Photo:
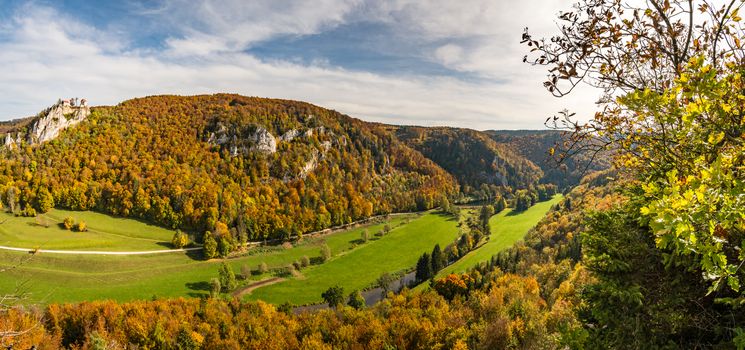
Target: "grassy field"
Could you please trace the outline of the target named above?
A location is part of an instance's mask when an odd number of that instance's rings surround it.
[[[490,219],[491,234],[488,241],[477,249],[471,252],[453,264],[440,271],[438,277],[444,276],[450,273],[457,273],[464,272],[481,262],[489,260],[494,255],[500,251],[511,246],[516,242],[524,237],[528,230],[534,226],[543,218],[553,205],[559,202],[563,199],[563,195],[556,195],[551,200],[538,203],[522,213],[515,213],[510,210],[506,210],[494,216]]]
[[[31,255],[17,252],[0,251],[0,266],[11,266],[24,261],[19,267],[4,272],[0,284],[0,295],[11,291],[24,280],[30,303],[71,302],[101,299],[110,299],[121,301],[159,297],[197,296],[208,294],[208,281],[216,276],[221,260],[201,261],[180,253],[136,256],[85,256],[50,254]],[[238,275],[244,264],[254,269],[263,261],[272,269],[279,269],[305,256],[318,257],[321,244],[327,244],[332,252],[332,258],[328,263],[303,270],[308,284],[307,295],[314,300],[320,298],[319,289],[325,289],[339,280],[356,277],[350,286],[368,285],[384,271],[393,272],[413,266],[420,252],[431,250],[433,244],[453,241],[457,231],[453,220],[431,212],[421,216],[411,215],[391,217],[388,221],[355,228],[316,238],[307,238],[292,247],[253,248],[244,256],[226,260]],[[63,218],[69,214],[82,219],[98,230],[90,232],[106,237],[115,236],[124,241],[141,241],[148,232],[160,232],[162,238],[170,238],[170,231],[145,230],[149,226],[136,221],[120,222],[111,220],[123,220],[92,213],[70,213],[62,211],[52,211],[49,219]],[[367,228],[371,236],[387,224],[395,228],[390,234],[364,244],[359,243],[361,232]],[[54,248],[77,249],[87,248],[100,250],[94,243],[81,243],[65,245],[58,243]],[[306,290],[298,279],[287,282],[289,296]],[[29,219],[11,218],[14,223],[7,222],[0,227],[6,228],[27,225]],[[49,227],[50,232],[80,234]],[[250,280],[268,278],[267,274],[251,276]],[[130,243],[126,249],[134,249],[139,243]],[[270,301],[286,301],[282,298],[265,298]],[[127,224],[135,228],[125,234]],[[117,250],[112,246],[106,246],[106,250]],[[371,276],[366,280],[357,274]],[[298,304],[307,300],[292,300]],[[286,283],[279,283],[275,288]],[[105,229],[106,233],[98,232]]]
[[[397,227],[382,239],[370,241],[344,254],[337,255],[328,262],[302,271],[302,276],[260,288],[245,297],[250,300],[262,300],[273,303],[289,302],[296,305],[320,302],[322,292],[328,288],[337,284],[343,287],[347,292],[368,287],[384,272],[397,272],[412,268],[422,253],[431,251],[435,244],[446,245],[450,243],[458,236],[457,220],[449,216],[430,213],[403,226]]]
[[[0,245],[24,248],[57,249],[64,250],[132,251],[145,250],[159,250],[171,248],[169,243],[175,232],[170,230],[131,219],[117,218],[107,215],[88,211],[84,212],[77,212],[54,209],[47,213],[39,215],[35,218],[17,217],[4,212],[0,212]],[[64,229],[61,224],[67,216],[74,218],[76,222],[84,221],[88,228],[88,232],[76,232]]]

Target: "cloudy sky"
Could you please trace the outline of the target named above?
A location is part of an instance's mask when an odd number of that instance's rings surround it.
[[[565,108],[586,116],[592,113],[597,92],[587,88],[560,100],[549,95],[541,86],[546,71],[520,62],[527,49],[518,43],[524,27],[547,35],[556,32],[555,15],[571,6],[570,0],[430,0],[218,0],[107,1],[97,5],[81,0],[16,1],[0,0],[0,120],[32,115],[62,97],[87,97],[93,105],[107,105],[138,96],[165,94],[198,94],[226,92],[255,96],[303,100],[363,119],[396,124],[443,125],[481,129],[542,129],[545,118]]]

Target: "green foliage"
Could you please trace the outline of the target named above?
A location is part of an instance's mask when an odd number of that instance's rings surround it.
[[[245,265],[241,265],[241,276],[243,280],[247,280],[251,277],[252,273],[251,269],[249,265],[243,264]]]
[[[40,213],[45,213],[54,207],[54,199],[52,193],[45,187],[41,187],[37,192],[36,198],[36,202],[37,202],[36,206]]]
[[[381,289],[384,295],[391,291],[391,284],[396,281],[396,278],[391,275],[390,273],[386,272],[382,274],[376,279],[375,286]]]
[[[187,235],[179,230],[177,230],[174,234],[174,235],[171,241],[172,247],[176,249],[180,249],[186,247],[189,243],[189,239]]]
[[[321,296],[327,304],[331,307],[337,307],[343,304],[344,300],[344,292],[343,287],[337,285],[332,287],[331,287],[321,294]]]
[[[490,223],[489,225],[490,218],[494,215],[495,211],[494,207],[490,205],[485,205],[481,207],[479,215],[479,219],[480,229],[487,234],[491,232]]]
[[[207,231],[204,235],[203,240],[203,251],[205,258],[210,259],[218,257],[218,244],[211,232]]]
[[[265,262],[261,262],[258,267],[258,269],[257,269],[260,274],[264,274],[268,272],[268,267],[266,263]]]
[[[212,278],[210,281],[210,296],[213,298],[217,297],[221,291],[222,290],[222,286],[219,278]]]
[[[353,290],[348,296],[348,298],[347,305],[355,309],[360,309],[365,308],[366,304],[365,300],[359,290]]]
[[[221,288],[225,292],[229,292],[236,288],[237,285],[236,278],[231,266],[224,262],[220,266],[218,273],[219,273],[219,279]]]
[[[447,265],[447,257],[442,251],[438,243],[433,249],[431,256],[431,265],[432,273],[435,274]]]
[[[463,188],[463,192],[474,196],[480,199],[494,198],[497,194],[503,191],[503,187],[526,188],[537,183],[542,174],[541,170],[532,162],[515,153],[511,148],[493,141],[486,133],[469,129],[447,128],[430,128],[406,126],[396,128],[396,136],[454,175]]]
[[[370,239],[369,231],[366,229],[364,229],[361,233],[361,240],[364,244],[365,243]]]
[[[321,262],[325,262],[331,258],[331,251],[328,245],[324,243],[321,247],[320,252],[320,256]]]
[[[432,265],[431,259],[429,253],[424,253],[417,262],[416,267],[416,277],[417,281],[425,281],[433,276]]]

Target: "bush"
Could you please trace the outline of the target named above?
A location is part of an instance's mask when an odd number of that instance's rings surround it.
[[[249,266],[247,265],[242,265],[241,268],[241,275],[244,280],[246,280],[250,278],[251,274],[251,270]]]
[[[226,257],[229,255],[233,248],[232,244],[229,239],[225,236],[223,236],[219,239],[218,246],[218,250],[220,257]]]
[[[177,230],[174,235],[171,242],[172,246],[176,249],[180,249],[183,248],[189,244],[189,241],[188,236],[179,230]]]
[[[340,305],[344,302],[344,292],[343,287],[337,285],[329,288],[321,295],[324,300],[328,303],[329,307],[336,307]]]
[[[354,290],[349,294],[348,299],[347,305],[359,310],[360,309],[364,308],[366,305],[366,301],[358,290]]]
[[[214,298],[218,296],[221,290],[221,284],[218,278],[212,278],[210,281],[210,296]]]
[[[70,230],[73,228],[75,222],[74,218],[70,217],[66,217],[63,222],[63,227],[64,225],[65,229]]]
[[[367,242],[368,241],[370,237],[369,236],[369,231],[366,229],[361,232],[361,239],[363,242]]]
[[[302,265],[300,261],[298,259],[296,262],[295,260],[292,264],[295,270],[300,270],[302,267]]]
[[[35,209],[33,207],[29,206],[28,206],[22,211],[21,215],[25,217],[36,217],[37,214]]]
[[[303,256],[300,261],[302,267],[306,267],[310,266],[310,258],[307,256]]]
[[[265,262],[261,262],[258,267],[258,271],[260,274],[264,274],[268,272],[268,267],[266,263]]]
[[[320,254],[321,262],[325,262],[329,260],[331,257],[331,251],[327,244],[323,244],[323,245],[320,250]]]
[[[79,221],[75,226],[75,230],[78,232],[83,232],[87,231],[87,226],[85,222],[83,221]]]

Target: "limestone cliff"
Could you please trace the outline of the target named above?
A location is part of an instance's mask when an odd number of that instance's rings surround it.
[[[51,140],[59,136],[60,132],[85,120],[90,114],[90,108],[84,103],[78,106],[73,106],[66,100],[57,103],[38,114],[34,121],[28,126],[22,130],[17,130],[7,133],[5,139],[5,148],[13,148],[17,147],[24,142],[30,145],[40,144]]]

